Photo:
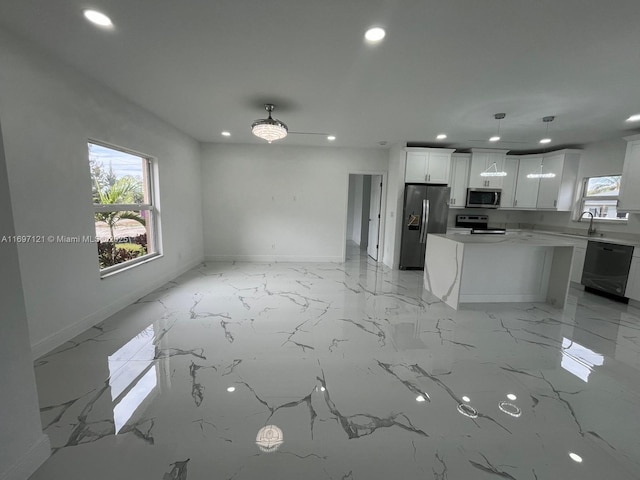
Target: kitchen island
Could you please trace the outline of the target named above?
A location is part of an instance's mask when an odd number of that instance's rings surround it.
[[[465,233],[429,234],[426,243],[424,278],[424,288],[455,309],[464,303],[513,302],[546,302],[558,308],[564,307],[569,289],[573,248],[571,243],[556,237],[532,233],[511,233],[503,235],[476,235]]]

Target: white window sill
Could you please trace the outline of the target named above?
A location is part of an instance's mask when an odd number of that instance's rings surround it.
[[[152,253],[143,256],[136,259],[125,262],[124,263],[105,268],[100,271],[100,275],[101,279],[105,279],[113,276],[122,272],[127,271],[131,269],[148,263],[155,260],[163,257],[162,253]]]

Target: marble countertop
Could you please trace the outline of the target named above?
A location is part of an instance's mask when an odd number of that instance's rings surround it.
[[[462,232],[443,234],[430,234],[463,244],[497,244],[513,246],[517,246],[521,245],[551,247],[562,246],[574,246],[571,242],[556,236],[522,231],[520,232],[508,232],[504,235],[496,234],[473,234]]]
[[[562,238],[589,241],[595,241],[637,247],[640,251],[640,241],[635,241],[626,239],[622,239],[609,236],[601,236],[597,235],[589,236],[583,234],[567,233],[554,231],[536,230],[518,230],[515,229],[507,231],[507,235],[521,234],[548,235]],[[448,228],[448,235],[453,234],[459,234],[468,235],[471,229],[457,228]],[[494,243],[481,241],[476,243]],[[465,243],[472,243],[470,242],[462,242]],[[479,235],[472,235],[475,237]]]
[[[631,246],[636,247],[640,247],[640,242],[606,236],[600,236],[596,235],[590,236],[578,234],[563,233],[559,232],[545,231],[535,231],[538,233],[549,235],[575,239],[579,239],[587,241],[595,241],[604,243],[608,243]]]

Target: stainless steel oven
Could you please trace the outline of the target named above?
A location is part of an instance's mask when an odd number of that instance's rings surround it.
[[[497,208],[500,206],[501,196],[501,189],[473,188],[467,188],[466,208]]]

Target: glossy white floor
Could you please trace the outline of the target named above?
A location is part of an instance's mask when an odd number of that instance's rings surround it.
[[[35,362],[43,422],[55,452],[31,479],[36,480],[111,480],[115,478],[143,480],[250,479],[492,479],[640,479],[640,310],[572,289],[568,306],[562,312],[540,304],[487,305],[455,311],[423,291],[421,272],[398,272],[377,265],[352,248],[346,264],[292,264],[208,263],[184,275]]]

